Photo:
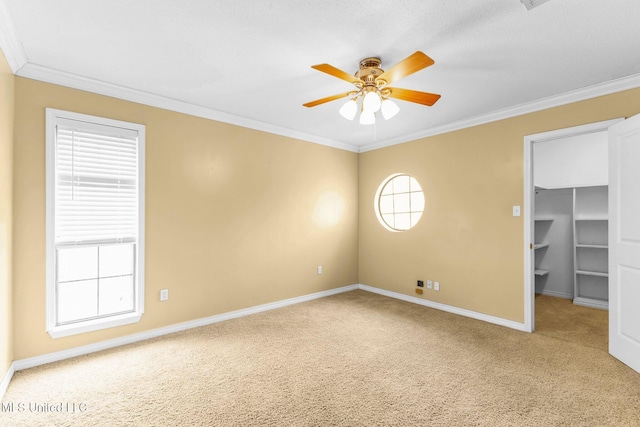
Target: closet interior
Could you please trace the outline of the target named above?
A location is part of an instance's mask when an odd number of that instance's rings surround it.
[[[607,132],[595,132],[534,144],[534,181],[535,185],[534,216],[534,272],[536,293],[571,299],[576,304],[603,309],[608,309],[608,173]]]

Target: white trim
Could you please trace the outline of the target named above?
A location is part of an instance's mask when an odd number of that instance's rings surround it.
[[[54,326],[47,330],[50,336],[55,339],[68,336],[84,333],[131,324],[139,322],[142,317],[142,312],[134,312],[120,315],[80,322],[76,324],[72,324],[60,326]]]
[[[535,284],[533,272],[532,253],[530,246],[533,242],[533,213],[534,208],[533,175],[533,143],[553,140],[570,136],[604,131],[614,124],[624,120],[623,117],[610,120],[597,122],[530,135],[524,136],[524,207],[524,222],[523,226],[524,238],[524,300],[525,326],[527,331],[533,331],[535,327]]]
[[[540,293],[543,295],[555,297],[564,299],[573,300],[573,294],[569,294],[556,291],[544,290]]]
[[[440,126],[429,128],[412,134],[360,146],[359,152],[365,152],[428,137],[455,131],[539,111],[610,94],[640,87],[640,73],[629,76],[593,85],[534,101],[503,109]]]
[[[481,313],[423,299],[411,296],[366,285],[361,284],[357,287],[362,290],[401,300],[459,315],[475,319],[521,331],[527,332],[523,323],[521,323]]]
[[[15,371],[15,364],[11,363],[8,370],[0,383],[0,401],[3,401],[2,400]]]
[[[19,40],[16,33],[14,24],[7,7],[4,2],[0,0],[0,48],[4,54],[8,64],[14,74],[16,74],[27,62],[27,57],[22,44]]]
[[[577,297],[573,299],[573,303],[577,305],[599,309],[608,310],[609,306],[608,301],[600,301],[588,298]]]
[[[139,333],[96,343],[38,356],[14,361],[13,365],[16,371],[62,360],[103,350],[137,342],[169,334],[245,316],[271,310],[328,296],[358,289],[358,285],[350,285],[343,287],[301,296],[234,311],[172,325]]]
[[[146,134],[145,125],[107,118],[49,108],[45,108],[46,128],[46,240],[46,330],[52,338],[56,338],[139,322],[144,312],[144,276],[145,266],[144,262],[145,212],[145,142]],[[54,217],[55,207],[55,143],[56,133],[55,129],[58,119],[78,121],[131,130],[137,133],[138,144],[137,148],[138,162],[138,232],[136,246],[135,302],[135,312],[61,326],[56,326],[55,267],[55,244],[54,233],[55,221]]]
[[[182,101],[93,79],[49,68],[31,63],[27,63],[15,74],[19,76],[72,88],[112,97],[203,118],[235,125],[264,132],[297,139],[354,152],[358,152],[358,145],[346,143],[329,139],[260,121],[216,110]]]
[[[608,120],[590,123],[567,128],[564,128],[525,136],[525,140],[529,140],[532,142],[540,142],[569,137],[579,135],[605,131],[613,125],[626,119],[623,117]]]
[[[535,293],[534,262],[535,250],[531,247],[535,243],[533,239],[533,231],[534,203],[535,193],[533,190],[533,166],[532,162],[533,152],[533,148],[532,141],[524,137],[524,205],[522,209],[523,213],[524,233],[524,247],[523,249],[524,259],[524,327],[526,332],[533,332],[535,329]]]
[[[419,213],[418,218],[415,225],[411,225],[413,218],[419,211],[410,209],[410,216],[409,228],[405,229],[397,229],[390,226],[386,221],[380,211],[380,199],[384,190],[389,183],[400,176],[406,176],[413,180],[418,186],[420,188],[419,193],[424,197],[424,194],[421,186],[413,176],[402,172],[393,174],[384,179],[377,189],[374,200],[374,211],[379,222],[384,228],[391,232],[404,232],[414,227],[420,219],[424,211],[424,207]],[[417,193],[418,192],[410,189],[408,194]],[[395,218],[396,213],[394,205],[392,214]],[[384,195],[395,194],[392,189],[392,193],[387,193]],[[409,202],[411,209],[411,201],[410,204]]]
[[[136,244],[136,269],[135,267],[136,275],[136,313],[141,317],[145,310],[145,280],[146,250],[145,236],[146,224],[145,220],[146,204],[146,126],[140,125],[134,128],[138,131],[138,228],[138,236]]]
[[[112,97],[177,112],[283,136],[354,152],[364,152],[369,151],[484,124],[602,96],[640,87],[640,73],[578,89],[530,102],[465,119],[455,122],[422,130],[411,134],[359,146],[354,144],[329,139],[256,120],[169,98],[57,70],[27,62],[13,73],[19,76]]]
[[[436,309],[506,327],[517,330],[524,331],[524,324],[476,312],[418,298],[361,284],[355,284],[265,304],[172,325],[118,338],[38,356],[14,361],[11,366],[10,371],[5,378],[7,385],[10,380],[13,372],[104,350],[186,330],[284,307],[358,289]]]
[[[55,273],[54,261],[55,253],[55,247],[54,230],[55,226],[54,221],[55,201],[55,180],[49,178],[55,176],[55,150],[53,149],[55,140],[55,126],[53,125],[55,118],[55,110],[51,109],[45,109],[45,155],[46,159],[45,170],[45,186],[46,190],[45,197],[45,276],[45,320],[46,322],[45,327],[47,331],[52,330],[56,323],[55,312],[53,308],[56,304],[54,291],[55,287],[54,279]]]
[[[447,124],[430,128],[406,135],[360,146],[317,136],[264,122],[161,96],[53,69],[35,64],[23,62],[23,66],[13,73],[19,76],[117,98],[146,105],[240,126],[247,128],[328,146],[354,152],[365,152],[467,128],[593,98],[640,87],[640,74],[633,75],[585,87],[545,98]]]

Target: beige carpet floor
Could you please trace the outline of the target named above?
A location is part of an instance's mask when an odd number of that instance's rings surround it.
[[[365,292],[355,291],[191,330],[15,373],[3,401],[5,410],[11,402],[16,410],[0,412],[0,426],[473,426],[640,426],[640,375],[606,354],[606,312],[579,307],[580,315],[570,314],[575,305],[547,297],[537,297],[539,332],[529,334]],[[28,404],[84,404],[74,412],[29,412]],[[583,323],[581,319],[597,319],[579,334],[565,329]],[[553,304],[566,308],[559,320],[553,321]],[[19,403],[27,409],[18,412]]]

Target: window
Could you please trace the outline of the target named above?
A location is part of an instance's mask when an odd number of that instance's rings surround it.
[[[52,109],[47,110],[47,330],[54,338],[131,323],[139,321],[143,312],[144,234],[144,147],[145,127],[140,125]]]
[[[394,174],[386,179],[380,186],[375,197],[375,209],[378,219],[383,226],[391,231],[404,231],[409,229],[416,225],[423,213],[425,202],[424,195],[421,187],[415,178],[405,174]]]

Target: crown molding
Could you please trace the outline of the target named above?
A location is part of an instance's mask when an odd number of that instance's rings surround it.
[[[16,74],[27,62],[27,57],[21,42],[19,40],[16,33],[14,24],[7,7],[4,2],[5,1],[0,0],[0,47],[13,73]]]
[[[640,73],[629,76],[593,85],[545,98],[462,120],[448,124],[427,129],[400,137],[377,142],[361,146],[359,152],[365,152],[417,140],[423,138],[437,135],[522,115],[585,100],[640,87]]]
[[[30,63],[26,63],[16,74],[18,76],[107,96],[203,118],[226,123],[264,132],[292,138],[348,151],[358,152],[359,146],[329,139],[256,120],[212,109],[182,101],[97,80],[73,74]]]
[[[10,64],[13,70],[15,64],[22,64],[15,74],[19,76],[112,97],[177,112],[269,133],[354,152],[365,152],[480,125],[610,94],[640,87],[640,73],[630,76],[578,89],[561,94],[476,116],[451,123],[426,129],[399,137],[360,146],[317,136],[287,128],[193,104],[65,72],[26,62],[26,56],[22,53],[22,60],[17,56],[7,55],[3,44],[3,33],[0,26],[0,45],[8,59],[12,56],[14,65]],[[20,47],[18,51],[23,52],[18,42],[14,40]],[[0,18],[0,25],[4,23]]]
[[[0,0],[0,47],[14,75],[81,90],[177,112],[269,133],[305,141],[353,152],[358,152],[360,148],[356,145],[329,139],[256,120],[157,95],[53,69],[28,62],[27,56],[22,44],[17,36],[14,24],[8,9],[3,0]]]

